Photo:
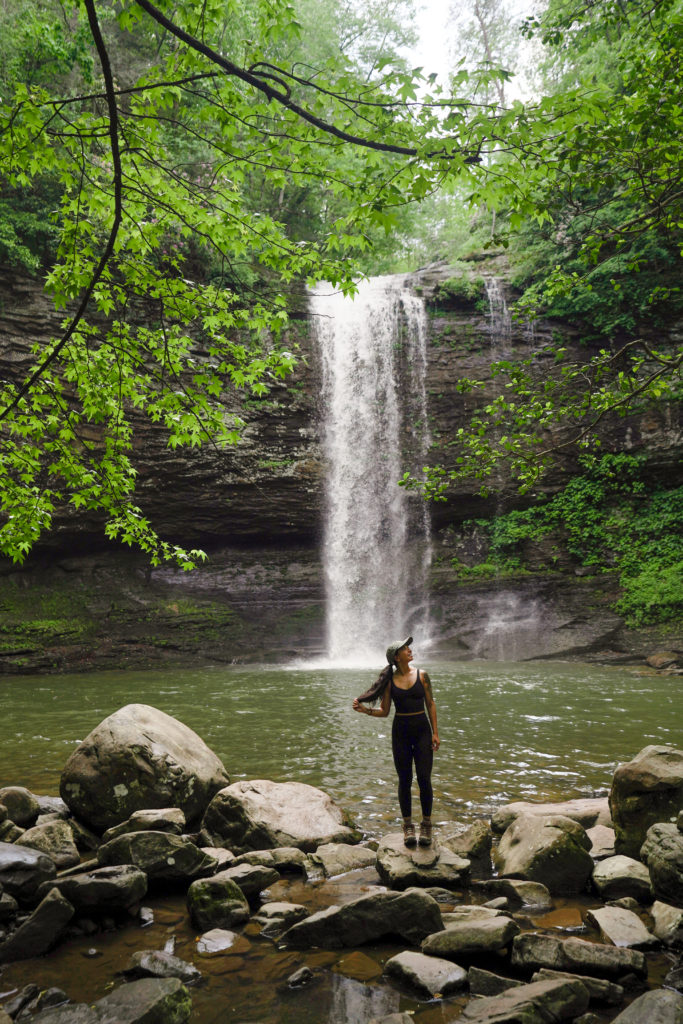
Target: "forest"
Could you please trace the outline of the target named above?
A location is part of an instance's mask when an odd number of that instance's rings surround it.
[[[521,569],[516,552],[523,536],[544,534],[561,518],[578,558],[621,572],[624,613],[637,623],[670,618],[683,604],[680,487],[649,479],[636,459],[602,456],[594,435],[603,418],[679,398],[683,201],[680,139],[683,133],[682,0],[548,0],[522,11],[505,0],[472,0],[452,7],[448,80],[409,60],[418,33],[414,0],[300,0],[288,4],[259,0],[81,0],[1,0],[0,13],[0,262],[39,277],[64,317],[62,334],[34,350],[34,366],[24,380],[0,381],[0,552],[23,562],[63,504],[104,514],[106,537],[143,549],[153,564],[197,565],[204,553],[165,541],[136,504],[132,413],[164,425],[170,447],[238,444],[244,423],[226,397],[232,391],[263,397],[297,362],[286,332],[291,316],[301,314],[305,286],[324,279],[351,293],[360,275],[414,270],[437,259],[464,267],[475,253],[506,252],[520,320],[572,323],[581,334],[583,358],[569,359],[560,337],[551,346],[553,372],[540,377],[534,366],[504,360],[493,368],[505,386],[456,438],[457,470],[429,465],[425,479],[403,481],[436,501],[455,477],[476,478],[489,488],[501,461],[527,491],[558,455],[547,439],[551,424],[564,423],[564,446],[580,452],[582,474],[550,502],[500,518],[492,528],[491,571]],[[480,382],[462,378],[458,390],[476,393]]]

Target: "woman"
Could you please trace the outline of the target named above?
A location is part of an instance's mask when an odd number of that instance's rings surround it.
[[[392,750],[398,778],[398,796],[403,822],[404,844],[414,848],[417,844],[415,829],[412,819],[412,766],[414,761],[418,783],[422,813],[419,835],[419,845],[428,847],[432,842],[432,826],[431,819],[433,796],[431,781],[433,754],[440,746],[435,705],[428,674],[411,666],[413,655],[410,647],[413,637],[390,645],[386,653],[388,663],[370,689],[353,701],[353,710],[375,717],[388,717],[392,700],[397,708],[392,725]],[[362,704],[374,703],[380,699],[380,709],[366,708]]]

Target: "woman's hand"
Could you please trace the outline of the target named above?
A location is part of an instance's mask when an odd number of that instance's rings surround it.
[[[353,703],[353,710],[359,712],[363,712],[364,710],[363,706],[360,703],[357,698],[354,698]]]
[[[433,733],[432,738],[432,748],[434,751],[438,751],[440,746],[440,741],[439,737],[437,733]]]

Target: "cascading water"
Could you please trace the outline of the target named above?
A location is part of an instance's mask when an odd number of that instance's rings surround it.
[[[427,636],[428,621],[427,572],[431,558],[428,515],[424,500],[397,485],[404,472],[420,473],[430,441],[425,386],[426,352],[426,319],[422,301],[407,288],[403,277],[384,277],[362,282],[354,299],[335,291],[328,285],[320,285],[311,293],[311,309],[322,354],[323,384],[324,447],[327,461],[326,512],[323,551],[326,587],[327,655],[334,664],[376,665],[390,639],[413,633],[423,649]]]

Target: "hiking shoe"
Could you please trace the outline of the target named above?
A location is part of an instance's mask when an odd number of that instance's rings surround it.
[[[432,843],[432,825],[431,821],[423,820],[420,825],[419,834],[419,846],[430,846]]]
[[[410,848],[414,848],[417,844],[415,828],[414,824],[410,823],[408,824],[404,824],[403,828],[404,840],[404,845]]]

